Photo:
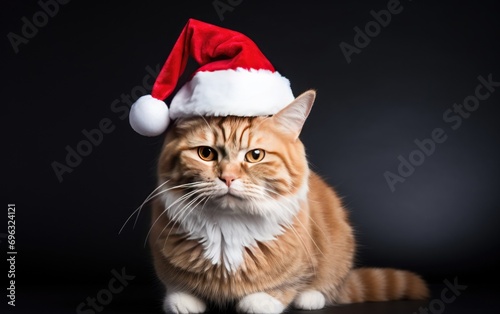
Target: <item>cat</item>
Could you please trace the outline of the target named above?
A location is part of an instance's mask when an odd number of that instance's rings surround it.
[[[314,90],[308,90],[275,115],[262,117],[195,117],[178,119],[167,131],[163,148],[158,163],[159,196],[153,202],[152,218],[149,242],[157,275],[167,289],[163,307],[166,312],[181,313],[203,313],[211,303],[222,307],[233,304],[240,313],[281,313],[290,306],[305,310],[320,309],[327,305],[401,299],[423,299],[428,297],[428,288],[421,277],[411,272],[393,269],[353,268],[355,241],[347,212],[338,196],[319,176],[309,169],[304,147],[298,136],[313,105],[316,94]]]

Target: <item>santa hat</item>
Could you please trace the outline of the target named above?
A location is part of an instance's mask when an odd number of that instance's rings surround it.
[[[151,95],[142,96],[132,106],[129,117],[132,128],[141,135],[156,136],[164,132],[171,121],[182,117],[203,116],[254,116],[273,115],[293,101],[294,99],[289,80],[278,73],[252,40],[241,33],[202,22],[190,18],[182,31],[155,82]],[[172,99],[169,109],[163,101],[172,94],[187,64],[188,57],[192,57],[200,66],[188,82],[184,84]]]

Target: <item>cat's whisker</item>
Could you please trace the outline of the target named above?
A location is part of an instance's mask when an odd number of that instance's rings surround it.
[[[314,239],[305,226],[300,220],[301,219],[297,219],[297,220],[301,225],[304,230],[312,242],[318,250],[324,257],[325,255],[319,247]],[[283,208],[289,212],[290,214],[295,215],[295,211],[292,209],[285,206],[281,208]],[[283,197],[283,199],[279,201],[285,201],[289,203],[293,203],[295,202],[291,200]],[[263,187],[260,187],[267,191],[269,191],[281,196],[280,194],[267,188]],[[265,194],[266,193],[262,193],[261,196],[269,198],[267,199],[274,200],[270,196]],[[311,218],[310,215],[309,218]]]
[[[300,220],[301,219],[297,219],[297,220],[301,225],[308,236],[319,252],[325,257],[326,257],[325,255],[319,247],[314,239],[310,233],[304,225]]]
[[[246,190],[244,196],[242,197],[249,200],[253,200],[251,199],[254,198],[257,200],[262,199],[260,200],[264,199],[264,195],[260,192],[258,191],[254,191]]]
[[[275,191],[270,189],[263,186],[260,186],[262,187],[258,187],[263,189],[267,192],[274,193],[272,194],[276,195],[280,197],[282,197],[287,200],[288,200],[285,196]]]
[[[198,195],[189,203],[185,206],[183,208],[179,213],[185,213],[185,212],[189,210],[189,212],[187,213],[183,216],[179,217],[179,224],[182,224],[184,219],[186,219],[191,214],[193,210],[195,210],[197,206],[201,203],[206,196],[200,195]],[[168,232],[167,236],[164,241],[163,248],[164,248],[166,244],[171,232],[174,229],[170,229],[169,234]],[[189,209],[189,208],[197,199],[202,199],[196,203],[190,210]]]
[[[162,190],[159,192],[153,195],[154,192],[170,181],[171,180],[167,180],[154,190],[146,199],[141,205],[138,212],[134,223],[133,228],[135,228],[137,222],[140,215],[140,213],[144,205],[152,199],[164,193],[173,189],[189,187],[193,186],[197,182],[192,182],[175,186],[167,189]]]
[[[263,123],[269,119],[271,118],[269,117],[263,117],[263,119],[261,119],[260,123],[256,125],[255,129],[256,128],[258,129],[261,125]]]
[[[197,200],[203,197],[206,197],[203,195],[196,195],[193,199],[182,208],[179,212],[179,213],[183,213],[187,211]],[[179,219],[175,219],[175,220],[180,222],[178,223],[182,223],[183,218]],[[192,207],[195,208],[196,206],[196,205]],[[188,212],[191,213],[192,211]]]
[[[200,212],[202,212],[204,208],[207,203],[212,197],[212,195],[209,195],[206,199],[201,209],[200,208]]]
[[[213,129],[212,127],[205,118],[202,114],[198,114],[199,118],[200,116],[209,128],[213,134],[216,134]]]
[[[193,190],[183,195],[178,198],[167,207],[164,210],[165,212],[169,210],[171,208],[178,203],[187,199],[193,195],[199,192],[198,190]]]
[[[184,203],[185,200],[189,199],[189,197],[197,193],[198,191],[199,190],[196,190],[189,192],[178,198],[174,203],[170,205],[162,211],[162,212],[156,219],[152,224],[146,236],[145,240],[144,245],[146,245],[148,239],[156,223],[158,222],[162,215],[164,215],[172,206],[176,204],[182,199],[182,201],[177,208]],[[174,217],[170,220],[173,221],[175,220],[175,214]]]
[[[287,228],[292,231],[297,238],[300,242],[305,251],[314,274],[316,274],[316,271],[315,266],[313,262],[311,253],[307,247],[305,243],[303,238],[300,235],[296,229],[293,225],[293,223],[291,223],[286,225]]]
[[[169,219],[169,221],[159,233],[157,239],[156,237],[156,241],[158,241],[162,235],[165,230],[172,224],[176,222],[174,219]],[[175,210],[178,210],[180,206],[184,204],[184,202],[188,199],[184,199],[180,204],[178,204]],[[181,214],[183,212],[178,212],[175,216],[174,214],[174,218]],[[162,214],[166,213],[166,210],[165,210],[159,215],[164,215]],[[172,230],[172,228],[167,236],[167,240],[170,233]]]
[[[311,266],[313,273],[316,274],[316,269],[312,258],[312,254],[308,248],[303,238],[302,238],[293,224],[293,222],[291,222],[284,225],[285,227],[293,232],[296,237],[300,242],[306,253],[308,260],[308,261]],[[311,236],[307,230],[304,226],[300,221],[300,219],[295,220],[297,221],[301,224],[302,228],[306,233],[310,239],[314,242],[315,246],[319,249],[319,248],[311,237]],[[286,207],[282,207],[286,210],[287,210],[291,211],[292,210]],[[323,254],[320,249],[321,254],[324,256],[324,254]]]
[[[134,215],[137,212],[137,216],[134,225],[134,229],[136,224],[136,223],[142,209],[150,200],[166,192],[174,189],[188,187],[192,186],[198,182],[192,182],[175,186],[165,189],[164,189],[159,192],[155,193],[155,192],[169,182],[169,180],[167,180],[152,191],[139,207],[134,210],[130,216],[129,216],[120,229],[118,234],[120,234],[123,230],[123,229],[130,220]]]
[[[204,199],[207,196],[201,195],[196,195],[190,202],[184,206],[180,212],[178,212],[182,214],[175,220],[181,225],[182,225],[185,219],[190,216],[190,215]]]
[[[123,229],[131,218],[133,217],[136,212],[139,212],[137,216],[136,220],[134,223],[134,229],[140,213],[140,209],[149,201],[151,196],[159,189],[169,181],[166,181],[160,185],[153,190],[146,198],[139,207],[135,209],[132,213],[126,220],[120,229],[118,234],[122,234],[121,233]]]
[[[166,229],[173,223],[177,222],[178,217],[182,214],[185,209],[186,205],[180,210],[179,211],[179,207],[183,205],[185,201],[187,201],[189,198],[197,193],[206,193],[206,188],[211,186],[211,184],[206,185],[200,189],[189,192],[180,197],[172,204],[171,204],[166,208],[164,210],[159,216],[160,216],[167,212],[173,205],[178,204],[175,210],[177,213],[172,217],[163,229],[162,229],[157,238],[156,241],[158,241],[161,236]],[[148,231],[148,235],[146,238],[146,242],[149,235],[149,234],[154,225],[157,222],[158,218],[152,225],[152,226],[149,233]],[[166,240],[167,240],[172,230],[172,228],[166,238]],[[182,199],[180,203],[178,202]],[[198,182],[201,183],[205,183],[203,182]]]
[[[309,213],[308,217],[311,222],[315,224],[318,230],[326,237],[328,236],[323,229],[324,228],[321,228],[319,224],[312,218],[310,214]]]
[[[313,218],[309,215],[309,217],[308,217],[318,228],[318,230],[320,230],[326,238],[327,236],[328,235],[324,232],[323,228],[321,228]],[[266,191],[279,195],[278,193],[272,190],[265,187],[262,188],[266,190]],[[292,182],[291,187],[294,188],[295,188],[294,184]],[[291,200],[285,198],[285,200],[290,202]]]
[[[212,195],[208,195],[210,196],[202,196],[204,197],[204,201],[203,205],[200,210],[200,214],[202,212],[205,207],[205,206],[207,203],[212,197]],[[175,221],[173,218],[162,230],[160,233],[160,234],[156,240],[158,240],[163,232],[171,223]],[[185,217],[179,217],[181,220],[181,222],[189,216],[190,213],[191,215],[192,210],[186,215],[183,216]],[[170,236],[170,232],[172,232],[172,229],[170,229],[170,231],[167,235],[165,239],[165,242],[167,241],[169,236]],[[184,212],[184,209],[178,212],[179,216],[180,215]],[[199,203],[203,202],[203,199],[196,205],[197,207],[199,204]],[[165,247],[165,243],[162,245]],[[176,207],[178,208],[180,205]]]
[[[324,257],[325,255],[319,247],[314,239],[306,227],[302,222],[300,219],[297,219],[298,222],[302,227],[306,233],[307,235],[320,253],[321,253]],[[285,206],[286,207],[282,207],[287,210],[292,214],[294,214],[294,211],[291,209]],[[308,216],[310,218],[311,218],[309,214]],[[290,201],[290,202],[292,201],[288,200],[286,201]]]
[[[249,184],[246,192],[247,194],[258,195],[262,199],[267,199],[272,201],[276,201],[269,195],[263,192],[268,191],[273,193],[281,197],[280,202],[285,201],[289,203],[295,203],[295,202],[283,196],[276,192],[264,187],[251,184]],[[300,235],[297,230],[293,225],[293,223],[289,223],[284,226],[292,231],[297,238],[300,242],[304,249],[307,253],[308,258],[314,273],[316,272],[315,267],[312,260],[311,254],[304,241]],[[307,229],[301,221],[297,219],[298,222],[301,226],[304,231],[311,240],[321,254],[325,256]],[[287,211],[293,216],[296,214],[294,210],[286,206],[280,207]]]

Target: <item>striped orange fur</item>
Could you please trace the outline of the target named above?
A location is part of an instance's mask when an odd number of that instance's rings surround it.
[[[158,179],[162,187],[153,205],[151,233],[149,239],[156,272],[167,288],[163,309],[176,313],[200,313],[205,311],[207,302],[225,306],[233,304],[240,313],[280,313],[290,306],[302,309],[317,309],[334,304],[402,299],[420,299],[428,297],[428,290],[423,280],[414,273],[395,269],[353,268],[355,241],[347,212],[333,189],[308,167],[304,147],[298,136],[314,102],[315,92],[309,90],[276,115],[267,117],[197,117],[178,120],[167,132],[165,144],[158,162]]]

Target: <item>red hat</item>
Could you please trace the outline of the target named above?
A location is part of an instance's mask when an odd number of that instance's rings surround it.
[[[141,135],[150,136],[159,135],[165,131],[171,119],[196,116],[254,116],[271,115],[276,113],[294,100],[289,81],[278,73],[252,40],[241,33],[202,22],[194,19],[189,19],[154,83],[151,95],[142,96],[132,106],[129,117],[132,128]],[[172,94],[186,66],[189,55],[200,65],[189,81],[183,85],[173,98],[169,110],[163,100]]]

